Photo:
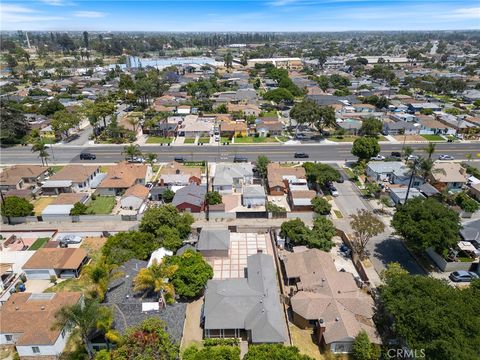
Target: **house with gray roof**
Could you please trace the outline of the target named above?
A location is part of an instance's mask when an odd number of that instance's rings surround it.
[[[370,161],[366,168],[366,175],[371,179],[375,181],[380,181],[389,182],[393,184],[401,184],[408,185],[410,178],[410,170],[406,164],[400,161],[390,161],[386,162],[380,161]],[[413,186],[417,187],[424,183],[424,180],[421,178],[416,176],[412,184]]]
[[[160,306],[158,294],[150,293],[143,296],[133,290],[133,280],[141,269],[147,267],[147,262],[135,259],[131,259],[114,270],[118,276],[113,276],[114,280],[110,281],[103,303],[113,309],[114,315],[114,320],[113,327],[122,334],[130,327],[137,325],[147,318],[154,317],[158,318],[164,321],[166,325],[166,330],[175,342],[180,343],[182,336],[186,310],[186,303],[177,303],[170,305]]]
[[[190,185],[184,187],[177,190],[172,201],[172,203],[178,210],[183,211],[187,211],[197,213],[203,211],[205,206],[205,198],[207,190],[205,185],[190,184]]]
[[[282,309],[277,284],[277,278],[272,256],[260,253],[247,257],[247,278],[235,278],[223,280],[208,280],[205,295],[203,316],[204,328],[204,337],[209,338],[215,338],[240,337],[252,343],[283,343],[287,341],[286,328],[286,321]]]
[[[262,206],[265,206],[266,195],[264,187],[260,185],[256,184],[248,185],[243,187],[242,202],[243,206],[250,208]]]
[[[218,163],[215,169],[215,173],[213,181],[213,190],[223,194],[227,194],[240,191],[243,185],[252,183],[253,179],[253,167],[251,163]]]
[[[228,229],[220,228],[203,228],[200,233],[196,248],[203,256],[208,257],[227,257],[228,255],[230,244],[230,232]]]

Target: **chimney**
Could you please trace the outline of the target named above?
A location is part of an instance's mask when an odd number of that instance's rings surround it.
[[[321,344],[323,340],[323,335],[326,329],[326,326],[323,319],[319,319],[317,325],[317,332],[316,330],[318,344]]]

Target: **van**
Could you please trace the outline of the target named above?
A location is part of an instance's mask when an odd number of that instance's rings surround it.
[[[248,162],[248,158],[245,156],[239,155],[235,155],[234,157],[234,161],[235,163]]]

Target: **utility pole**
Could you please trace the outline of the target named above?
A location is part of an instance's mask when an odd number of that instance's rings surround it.
[[[206,206],[206,220],[209,221],[209,205],[208,201],[209,185],[209,169],[208,162],[206,159],[205,164],[206,168],[207,186],[206,196],[205,200]]]
[[[0,194],[2,205],[2,207],[5,207],[5,201],[4,197],[3,192],[4,191],[0,190]],[[11,224],[11,220],[10,216],[5,216],[7,217],[7,221],[9,225]]]
[[[418,163],[418,159],[415,159],[413,165],[412,173],[410,177],[408,186],[406,196],[404,201],[404,205],[407,201],[409,196],[409,194],[417,169]]]

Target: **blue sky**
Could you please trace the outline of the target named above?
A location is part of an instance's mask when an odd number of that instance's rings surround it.
[[[137,1],[115,0],[100,1],[76,0],[0,0],[0,30],[45,30],[166,31],[336,31],[359,30],[429,30],[480,29],[480,0],[356,0],[249,0],[185,1],[181,0],[165,1]]]

